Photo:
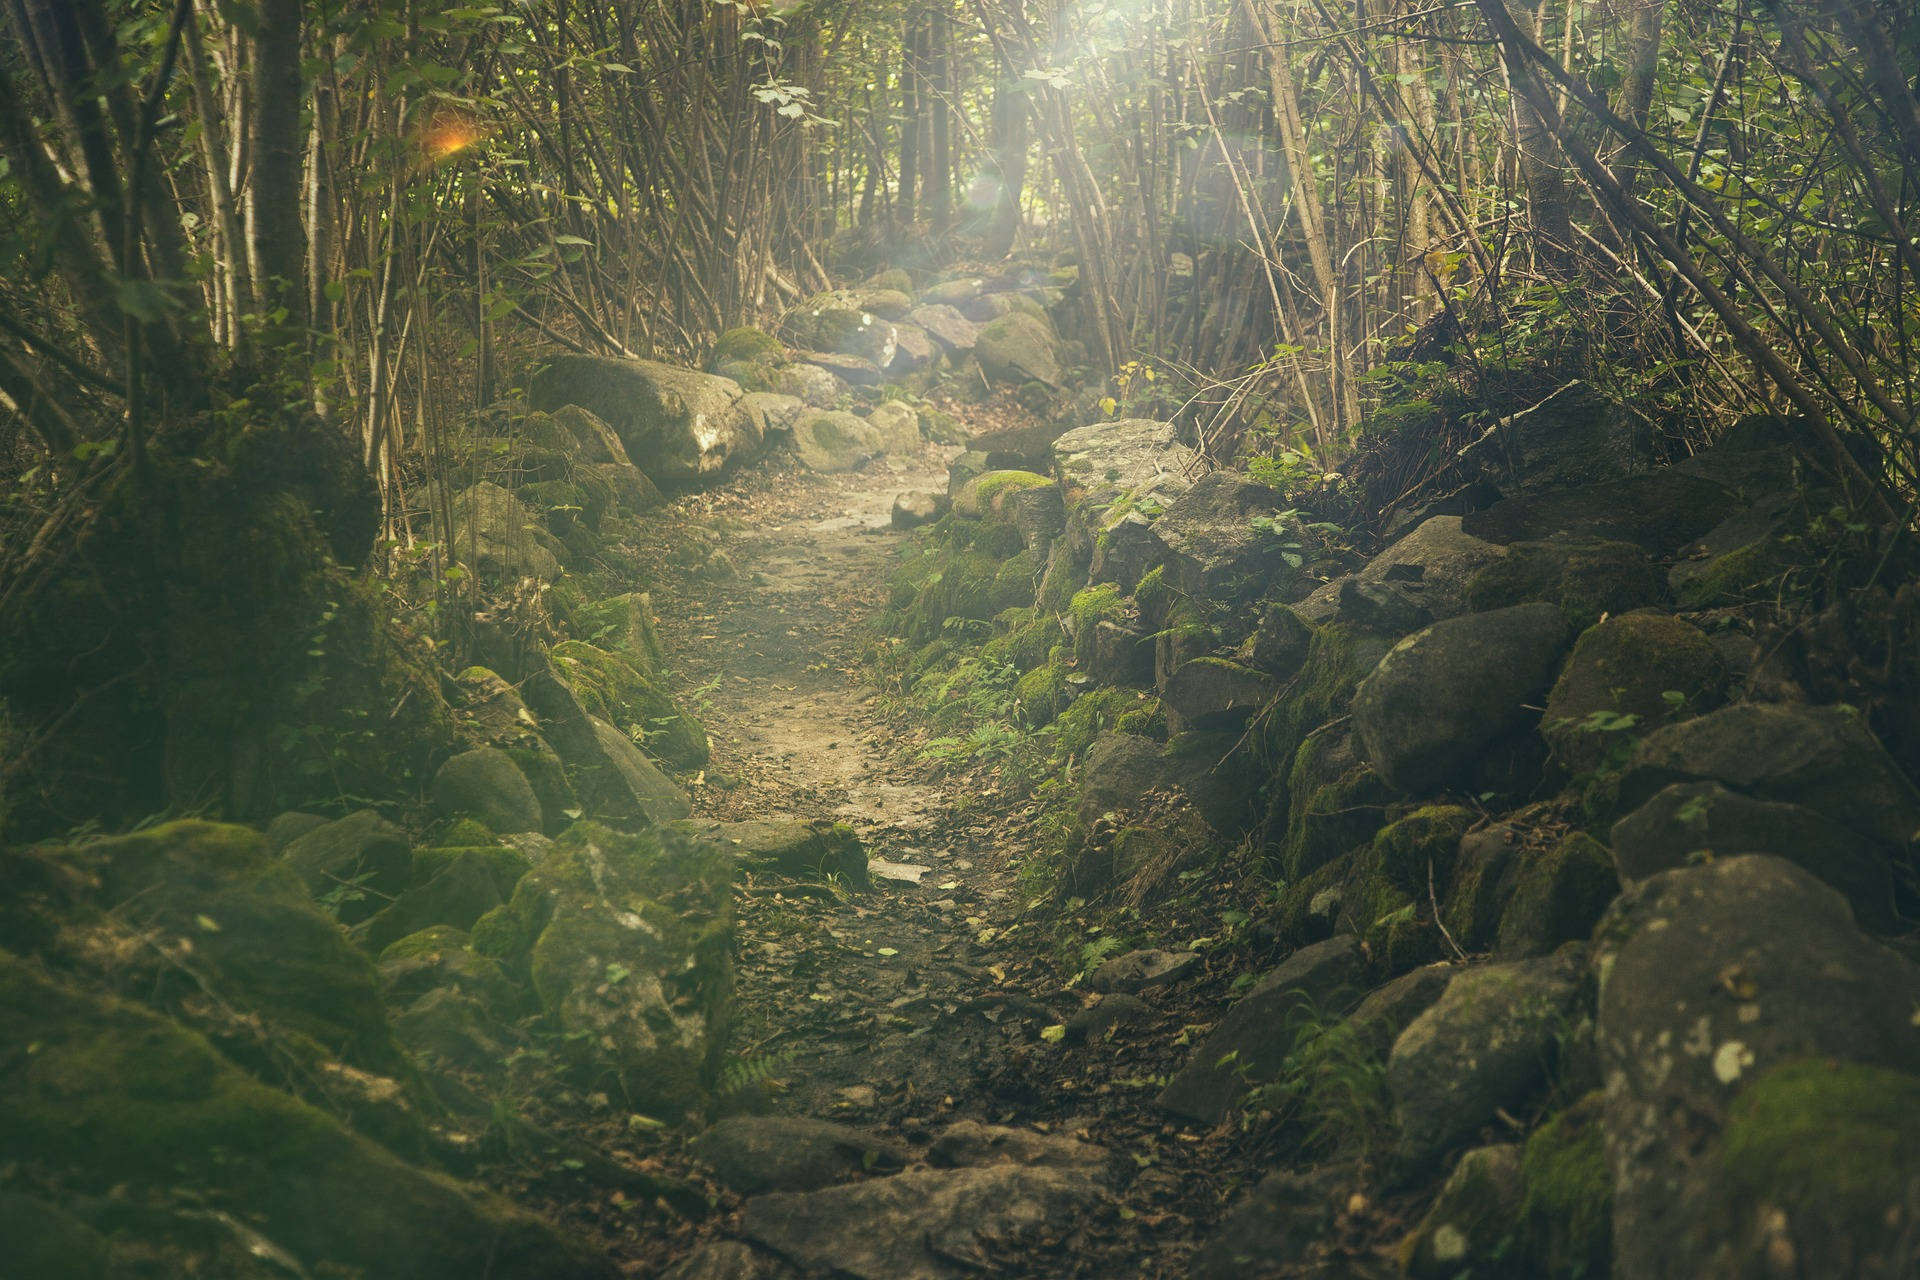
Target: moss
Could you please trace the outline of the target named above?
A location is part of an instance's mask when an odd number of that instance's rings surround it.
[[[1297,948],[1330,938],[1340,911],[1343,888],[1360,853],[1350,851],[1336,856],[1302,877],[1289,880],[1273,914],[1275,932],[1280,941]]]
[[[390,1075],[405,1069],[391,1039],[371,963],[351,947],[335,922],[313,905],[295,872],[270,855],[261,836],[247,828],[187,819],[126,836],[48,852],[52,856],[98,874],[106,899],[135,924],[193,940],[194,976],[176,994],[170,985],[155,998],[204,999],[208,994],[274,1028],[298,1034],[355,1065]]]
[[[1055,540],[1050,548],[1047,568],[1042,580],[1037,606],[1049,614],[1059,615],[1066,612],[1079,584],[1084,582],[1088,571],[1090,553],[1074,550],[1071,539],[1062,537]]]
[[[482,847],[498,844],[494,834],[483,824],[473,818],[459,818],[443,826],[427,844],[426,848],[437,849]],[[490,678],[492,673],[476,668]]]
[[[1425,806],[1381,829],[1373,840],[1379,858],[1380,872],[1387,882],[1403,892],[1424,898],[1431,882],[1435,893],[1445,893],[1461,837],[1477,816],[1471,811],[1458,806]]]
[[[1012,469],[986,473],[970,483],[983,504],[990,504],[997,495],[1007,492],[1045,487],[1053,482],[1047,477],[1036,473]]]
[[[1063,639],[1060,624],[1051,616],[1036,616],[1031,609],[1006,611],[996,620],[996,624],[1014,614],[1024,615],[1002,634],[987,643],[982,650],[982,657],[989,661],[1007,664],[1022,672],[1029,671],[1045,661],[1052,648]]]
[[[778,366],[786,363],[786,349],[776,338],[748,326],[726,330],[716,339],[709,361],[709,368],[728,362],[737,362]]]
[[[1359,683],[1376,668],[1394,642],[1388,638],[1351,623],[1335,622],[1316,629],[1299,673],[1281,697],[1254,722],[1262,758],[1278,766],[1292,759],[1309,734],[1347,710]]]
[[[1581,634],[1548,698],[1542,729],[1557,759],[1577,773],[1596,769],[1621,739],[1621,733],[1588,727],[1595,715],[1630,716],[1633,733],[1642,734],[1673,720],[1709,709],[1719,702],[1725,678],[1725,663],[1709,638],[1693,625],[1663,613],[1640,612],[1607,619]]]
[[[1046,727],[1072,701],[1072,691],[1066,680],[1066,667],[1059,660],[1050,660],[1025,675],[1016,683],[1014,694],[1016,704],[1027,723],[1035,727]]]
[[[1114,723],[1115,731],[1146,737],[1163,742],[1167,740],[1169,729],[1163,707],[1157,698],[1149,700],[1148,704],[1125,712],[1118,717]]]
[[[1776,541],[1762,538],[1717,557],[1687,580],[1677,591],[1676,602],[1681,609],[1697,610],[1741,604],[1757,596],[1772,596],[1770,586],[1793,565]]]
[[[1524,1159],[1525,1194],[1520,1215],[1524,1253],[1542,1275],[1600,1278],[1611,1274],[1612,1182],[1605,1155],[1602,1128],[1604,1099],[1598,1092],[1587,1095],[1536,1131],[1527,1142]]]
[[[522,876],[532,869],[532,861],[515,849],[494,845],[474,848],[444,847],[417,850],[413,853],[411,878],[415,885],[424,884],[462,856],[471,856],[486,868],[487,873],[503,901],[511,897],[514,887]]]
[[[1564,942],[1586,938],[1620,888],[1618,877],[1610,852],[1586,833],[1576,831],[1563,838],[1551,851],[1522,863],[1500,921],[1496,950],[1505,959],[1548,954]]]
[[[1120,621],[1126,614],[1125,598],[1117,584],[1101,583],[1082,589],[1071,598],[1067,611],[1076,660],[1084,667],[1092,659],[1095,630],[1101,621]]]
[[[1015,608],[1030,604],[1034,597],[1037,578],[1042,567],[1038,557],[1033,551],[1024,548],[1004,562],[996,572],[993,589],[994,602],[1004,609]]]
[[[588,710],[638,739],[649,754],[682,768],[704,767],[711,755],[705,728],[622,657],[579,641],[568,641],[554,647],[551,654]]]
[[[0,951],[0,1025],[33,1028],[35,1052],[11,1055],[0,1099],[0,1130],[8,1133],[9,1151],[59,1175],[72,1190],[102,1195],[119,1186],[219,1205],[250,1222],[318,1274],[393,1274],[440,1280],[488,1273],[528,1280],[598,1275],[585,1251],[490,1195],[408,1167],[385,1149],[348,1131],[332,1117],[252,1079],[225,1061],[203,1038],[145,1010],[60,986]]]
[[[572,613],[572,638],[621,655],[647,679],[655,679],[664,665],[665,653],[652,618],[650,598],[644,593],[631,592],[576,606]]]
[[[1148,629],[1157,630],[1164,626],[1171,610],[1179,598],[1166,581],[1164,565],[1156,565],[1141,578],[1134,591],[1135,605],[1143,623]]]
[[[379,953],[377,961],[381,964],[446,950],[466,948],[469,944],[469,935],[466,931],[446,925],[436,925],[413,933],[389,945]]]
[[[1062,762],[1085,753],[1099,734],[1118,727],[1119,722],[1125,715],[1157,707],[1157,700],[1137,690],[1122,688],[1107,688],[1086,693],[1075,699],[1057,718],[1054,725],[1055,741],[1054,760]]]
[[[1331,782],[1307,789],[1304,801],[1294,801],[1281,854],[1281,864],[1289,881],[1303,877],[1343,851],[1368,843],[1380,825],[1391,791],[1368,766],[1358,765]]]

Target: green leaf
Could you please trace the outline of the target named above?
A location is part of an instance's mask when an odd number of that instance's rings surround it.
[[[1063,1024],[1053,1024],[1042,1029],[1040,1035],[1043,1041],[1053,1043],[1063,1041],[1067,1027]]]

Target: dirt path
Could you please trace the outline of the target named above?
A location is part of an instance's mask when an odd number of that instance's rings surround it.
[[[997,1229],[990,1208],[965,1206],[966,1257],[833,1265],[870,1277],[961,1275],[990,1257],[1001,1273],[1022,1276],[1185,1275],[1199,1219],[1225,1196],[1199,1137],[1178,1132],[1146,1107],[1154,1074],[1171,1068],[1167,1049],[1191,1015],[1176,1008],[1149,1011],[1137,1032],[1074,1047],[1061,1044],[1062,1028],[1087,1002],[1044,958],[1047,934],[1024,914],[1016,862],[1034,846],[1016,797],[986,794],[971,781],[936,781],[913,753],[910,728],[885,719],[869,653],[904,536],[888,527],[893,496],[906,488],[944,489],[946,456],[932,450],[842,477],[759,473],[683,503],[682,512],[706,543],[684,558],[696,567],[656,601],[669,651],[687,686],[701,688],[715,755],[694,795],[701,815],[728,820],[833,817],[859,832],[874,868],[872,889],[748,879],[739,895],[735,1107],[844,1123],[900,1144],[917,1167],[965,1122],[1011,1127],[1045,1141],[1097,1144],[1099,1203],[1041,1217],[1045,1229]],[[922,1230],[868,1211],[831,1229],[845,1235]],[[752,1203],[703,1232],[708,1239],[754,1238]],[[752,1269],[688,1270],[687,1276],[788,1275],[763,1251]]]

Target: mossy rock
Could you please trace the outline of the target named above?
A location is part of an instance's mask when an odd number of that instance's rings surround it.
[[[656,679],[665,662],[665,652],[653,620],[650,596],[646,593],[631,592],[580,605],[572,611],[573,638],[621,655],[647,679]]]
[[[251,1078],[219,1055],[204,1039],[145,1009],[60,985],[9,954],[0,951],[0,1029],[8,1043],[36,1045],[36,1052],[10,1055],[0,1076],[0,1123],[12,1155],[54,1175],[72,1193],[102,1197],[122,1187],[143,1195],[187,1196],[235,1214],[315,1274],[408,1276],[424,1280],[464,1280],[483,1273],[499,1280],[611,1280],[618,1272],[603,1258],[493,1195],[411,1167],[327,1114]]]
[[[628,1105],[653,1114],[677,1115],[699,1102],[723,1052],[732,994],[731,854],[725,849],[660,827],[628,836],[585,821],[568,830],[548,856],[520,881],[510,901],[478,920],[472,931],[473,948],[526,976],[577,1072],[591,1084],[621,1089]]]
[[[1505,555],[1479,571],[1467,586],[1467,607],[1474,611],[1486,611],[1524,603],[1545,602],[1559,606],[1573,627],[1584,630],[1606,617],[1662,603],[1667,596],[1666,583],[1647,552],[1631,543],[1591,538],[1570,538],[1562,540],[1513,543]]]
[[[1685,621],[1656,612],[1637,612],[1610,618],[1581,634],[1547,700],[1541,728],[1557,759],[1575,773],[1589,771],[1600,765],[1627,732],[1637,737],[1665,724],[1710,710],[1720,702],[1727,673],[1719,650],[1703,632]]]
[[[191,969],[171,970],[165,987],[150,997],[163,1008],[171,999],[216,999],[270,1028],[301,1036],[355,1066],[383,1074],[405,1074],[405,1066],[392,1042],[372,965],[349,945],[336,923],[316,907],[291,869],[269,855],[263,837],[247,828],[185,819],[126,836],[49,850],[48,855],[98,876],[105,901],[131,923],[193,942]]]
[[[552,656],[588,711],[635,737],[649,754],[681,768],[702,768],[711,756],[705,728],[623,657],[578,641],[567,641],[553,647]]]
[[[445,823],[430,836],[424,847],[428,849],[454,849],[498,846],[498,842],[493,832],[482,823],[472,818],[462,817]],[[416,850],[414,859],[417,866],[419,854]]]
[[[777,367],[787,362],[786,348],[774,337],[751,327],[740,327],[725,331],[716,339],[710,358],[710,366],[729,361],[742,361],[754,364],[764,364]]]
[[[432,880],[454,862],[464,859],[484,868],[487,876],[495,884],[503,901],[510,897],[520,878],[533,868],[533,861],[517,850],[490,843],[486,845],[465,847],[445,846],[415,850],[412,859],[412,876],[415,886]]]
[[[115,1280],[121,1273],[115,1269],[107,1239],[85,1223],[48,1202],[10,1191],[0,1191],[0,1241],[5,1243],[13,1273],[21,1277],[45,1277],[49,1280]]]
[[[1315,629],[1306,657],[1293,684],[1254,724],[1262,758],[1281,766],[1291,761],[1309,734],[1347,710],[1359,683],[1376,668],[1393,645],[1392,639],[1353,624],[1337,621]]]
[[[1686,1258],[1703,1259],[1732,1253],[1725,1275],[1770,1275],[1769,1261],[1784,1255],[1803,1261],[1799,1275],[1835,1280],[1843,1276],[1907,1276],[1920,1267],[1920,1243],[1913,1232],[1913,1206],[1920,1201],[1920,1077],[1884,1067],[1811,1058],[1783,1063],[1758,1078],[1733,1103],[1725,1130],[1688,1207]]]
[[[1150,699],[1147,704],[1124,712],[1114,721],[1113,727],[1117,732],[1146,737],[1158,741],[1165,742],[1170,734],[1164,710],[1157,699]]]
[[[891,268],[877,274],[868,282],[868,286],[873,289],[893,292],[910,297],[914,291],[912,279],[908,272],[900,268]]]
[[[1478,818],[1474,812],[1459,806],[1439,805],[1423,807],[1381,829],[1373,838],[1381,876],[1400,892],[1424,898],[1431,887],[1434,893],[1444,894],[1448,887],[1461,837]]]
[[[1121,719],[1130,714],[1152,715],[1158,708],[1158,701],[1149,695],[1133,689],[1109,688],[1085,693],[1076,698],[1058,715],[1053,724],[1054,744],[1053,759],[1060,762],[1081,756],[1101,733],[1119,729]]]
[[[1598,1091],[1587,1095],[1540,1127],[1527,1141],[1524,1158],[1524,1197],[1519,1214],[1523,1253],[1537,1275],[1603,1277],[1612,1274],[1612,1180],[1605,1153],[1603,1129],[1604,1097]]]
[[[918,644],[937,638],[944,623],[951,617],[987,622],[1007,607],[997,585],[1002,560],[970,548],[939,551],[932,564],[916,566],[914,575],[921,583],[908,606],[899,612],[895,630]]]
[[[382,950],[377,961],[385,996],[393,1008],[403,1008],[433,991],[451,991],[476,1000],[494,1016],[510,1016],[517,1003],[514,986],[499,963],[470,949],[467,932],[448,926],[435,926],[403,937]]]
[[[996,572],[993,589],[993,602],[1000,606],[1000,611],[1029,605],[1033,601],[1038,577],[1042,566],[1040,560],[1032,550],[1022,549],[1004,561]]]
[[[1024,470],[997,470],[984,473],[968,481],[953,498],[953,512],[962,518],[980,520],[1005,519],[1011,517],[1008,505],[1013,495],[1025,490],[1044,488],[1054,483],[1049,477]]]
[[[1586,939],[1621,887],[1609,850],[1582,832],[1572,832],[1547,853],[1523,860],[1515,877],[1512,895],[1501,914],[1495,953],[1504,960],[1549,954],[1564,942]]]
[[[1012,666],[1023,673],[1044,662],[1054,646],[1062,642],[1063,636],[1059,623],[1052,616],[1035,616],[1035,611],[1029,608],[1006,610],[995,618],[996,627],[1005,628],[982,648],[982,658]]]
[[[1269,830],[1283,832],[1277,859],[1288,882],[1299,880],[1342,853],[1370,842],[1385,820],[1385,807],[1393,793],[1354,753],[1350,735],[1344,725],[1332,725],[1309,734],[1296,751],[1282,788],[1270,797]]]
[[[1022,677],[1015,685],[1015,703],[1025,721],[1038,729],[1049,725],[1073,701],[1074,691],[1067,679],[1067,668],[1059,660],[1050,660]]]
[[[1519,1280],[1526,1273],[1512,1256],[1518,1233],[1515,1219],[1524,1200],[1524,1154],[1518,1146],[1500,1145],[1472,1149],[1464,1153],[1422,1221],[1401,1243],[1397,1257],[1405,1274],[1418,1280],[1452,1280],[1456,1277],[1472,1277],[1478,1280]],[[1554,1271],[1555,1276],[1579,1274]]]
[[[1519,831],[1500,823],[1463,838],[1457,850],[1450,889],[1443,899],[1441,921],[1457,945],[1472,952],[1490,947],[1496,937],[1502,915],[1513,892],[1516,869],[1524,852],[1518,841]]]
[[[1084,666],[1093,658],[1094,634],[1101,621],[1118,621],[1126,616],[1126,600],[1119,587],[1112,583],[1101,583],[1082,589],[1071,598],[1066,611],[1073,640],[1076,660]]]

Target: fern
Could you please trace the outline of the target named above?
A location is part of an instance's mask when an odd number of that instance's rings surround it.
[[[738,1057],[729,1062],[722,1070],[714,1091],[717,1096],[724,1097],[733,1095],[771,1080],[777,1071],[795,1056],[795,1049],[790,1047],[770,1053]]]

